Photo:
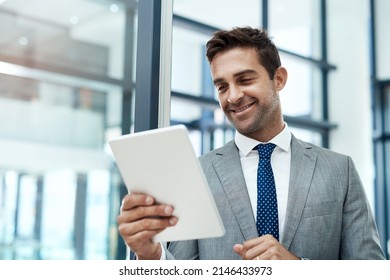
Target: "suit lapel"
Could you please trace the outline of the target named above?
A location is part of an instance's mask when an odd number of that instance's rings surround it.
[[[213,165],[222,185],[228,201],[238,224],[245,239],[248,240],[258,236],[253,213],[250,202],[250,200],[242,171],[241,163],[238,150],[233,141],[216,151],[213,161]],[[291,145],[291,164],[290,179],[287,209],[283,235],[281,239],[282,244],[288,249],[290,246],[300,222],[309,191],[317,159],[317,155],[311,152],[311,146],[299,140],[292,136]]]
[[[311,146],[299,140],[292,136],[291,149],[291,164],[290,179],[286,217],[283,236],[281,241],[288,250],[298,227],[308,195],[314,171],[317,158],[317,155],[311,152]]]
[[[233,141],[232,141],[223,148],[218,150],[215,155],[213,162],[213,165],[222,185],[228,201],[238,224],[245,239],[248,240],[257,236],[257,230],[255,225],[255,221],[245,181],[243,174],[238,150]]]

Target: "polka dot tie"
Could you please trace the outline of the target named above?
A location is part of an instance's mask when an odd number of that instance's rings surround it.
[[[276,145],[271,143],[266,144],[259,144],[257,147],[259,155],[258,173],[257,182],[257,217],[256,224],[259,236],[267,234],[272,234],[279,241],[279,232],[278,215],[277,200],[274,177],[271,165],[271,155]]]

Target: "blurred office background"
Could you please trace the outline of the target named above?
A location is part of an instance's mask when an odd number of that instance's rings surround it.
[[[307,141],[350,155],[356,164],[377,220],[383,246],[389,257],[390,224],[390,183],[388,179],[390,160],[390,38],[387,33],[390,28],[390,1],[382,0],[119,0],[0,0],[0,259],[125,259],[126,249],[117,231],[116,222],[121,200],[126,191],[107,144],[108,140],[119,135],[157,127],[165,115],[165,124],[185,124],[189,129],[196,153],[200,155],[232,139],[233,131],[219,109],[205,56],[205,42],[216,29],[247,25],[267,28],[280,50],[283,64],[290,72],[287,86],[280,94],[287,123],[295,135]],[[157,93],[168,87],[172,90],[164,98]]]

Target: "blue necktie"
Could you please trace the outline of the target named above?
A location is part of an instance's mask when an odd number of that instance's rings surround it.
[[[271,165],[271,155],[276,145],[271,143],[259,144],[257,147],[259,155],[257,186],[257,217],[256,224],[259,236],[267,234],[272,234],[279,241],[279,230],[278,215],[277,200],[274,177]]]

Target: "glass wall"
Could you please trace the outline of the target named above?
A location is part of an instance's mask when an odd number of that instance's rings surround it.
[[[321,28],[324,23],[324,19],[321,13],[321,9],[320,0],[296,0],[292,1],[282,0],[273,0],[268,2],[268,29],[275,43],[280,50],[282,63],[288,72],[288,82],[280,95],[284,114],[289,117],[306,119],[320,121],[318,122],[327,121],[325,117],[327,108],[323,107],[327,97],[323,87],[323,79],[328,73],[318,62],[322,60],[326,62],[326,58],[323,58],[323,41]],[[320,133],[317,131],[303,127],[297,128],[291,123],[293,133],[300,138],[318,145],[327,145]]]
[[[322,55],[321,40],[321,13],[320,0],[271,0],[269,2],[269,29],[274,39],[275,44],[280,48],[303,56],[321,59]]]
[[[371,71],[373,98],[373,113],[374,125],[373,132],[374,136],[375,166],[375,185],[376,217],[382,244],[388,259],[390,255],[390,196],[389,173],[390,149],[390,59],[388,50],[390,46],[390,40],[388,34],[388,29],[390,26],[390,20],[388,16],[388,12],[390,8],[390,2],[385,0],[370,0],[371,8],[371,30],[372,40],[371,44],[372,50],[372,67]]]
[[[376,216],[382,244],[389,259],[390,253],[390,187],[389,183],[390,139],[390,59],[388,50],[390,46],[390,40],[388,34],[388,29],[390,26],[390,20],[388,16],[388,12],[390,8],[390,2],[385,0],[373,0],[371,2],[372,16],[372,47],[373,51],[372,56],[373,63],[372,76],[373,100],[374,136],[375,164],[375,172],[376,178],[375,182]]]
[[[388,35],[388,31],[390,27],[390,21],[388,15],[390,8],[390,2],[386,0],[375,0],[374,2],[376,7],[375,12],[376,40],[377,62],[377,73],[378,79],[383,80],[390,80],[390,55],[388,50],[390,49],[390,39]]]
[[[192,20],[200,22],[207,25],[219,28],[230,28],[234,26],[241,26],[246,25],[253,26],[257,26],[261,23],[262,1],[256,0],[242,0],[238,1],[234,0],[174,0],[174,8],[173,10],[174,14],[179,15]]]
[[[15,0],[2,0],[0,4],[0,89],[0,201],[0,259],[107,259],[116,258],[117,242],[116,217],[119,210],[119,189],[118,176],[106,143],[108,138],[122,134],[122,107],[123,93],[131,90],[124,81],[133,67],[133,63],[125,65],[125,48],[131,52],[134,39],[128,37],[129,29],[134,29],[136,12],[136,1],[66,0],[62,1],[40,0],[31,1]]]

